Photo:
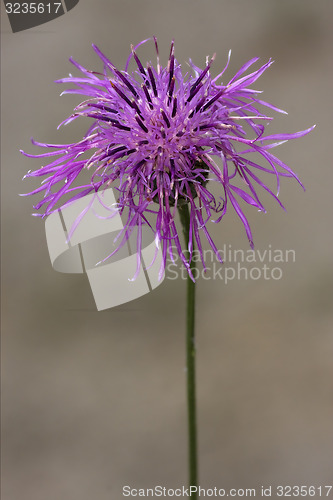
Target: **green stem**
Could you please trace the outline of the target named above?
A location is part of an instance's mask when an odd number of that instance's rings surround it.
[[[187,305],[186,322],[187,326],[186,345],[187,371],[187,394],[188,416],[188,431],[189,475],[189,486],[198,487],[197,472],[197,442],[196,419],[196,401],[195,378],[195,284],[188,274],[187,279]],[[190,234],[190,215],[188,203],[178,206],[179,215],[182,225],[186,248],[188,249],[189,238]],[[195,261],[191,260],[190,266],[192,273],[195,268]],[[197,499],[197,492],[193,491],[190,498]]]

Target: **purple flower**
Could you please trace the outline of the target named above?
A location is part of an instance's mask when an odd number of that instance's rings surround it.
[[[285,112],[258,98],[259,91],[249,88],[271,64],[271,60],[251,73],[245,73],[259,58],[254,58],[244,64],[228,83],[224,84],[220,80],[228,66],[229,60],[221,73],[213,78],[210,71],[214,56],[207,62],[203,71],[190,62],[192,74],[184,74],[174,55],[174,43],[172,42],[168,63],[165,68],[160,65],[157,41],[154,37],[157,56],[156,69],[149,63],[144,67],[135,51],[144,41],[133,48],[123,71],[119,71],[105,55],[93,44],[94,49],[104,63],[104,73],[89,71],[70,58],[71,63],[83,73],[81,77],[70,76],[57,82],[71,84],[75,87],[62,93],[83,94],[87,97],[62,124],[67,124],[79,117],[87,117],[93,121],[81,142],[63,145],[32,143],[47,148],[47,152],[37,155],[24,154],[31,157],[57,157],[53,161],[37,170],[28,173],[25,177],[46,177],[40,187],[28,194],[44,193],[43,198],[33,207],[45,217],[64,205],[93,192],[100,192],[111,186],[118,191],[118,210],[125,218],[124,229],[121,233],[118,249],[127,241],[133,231],[137,231],[137,251],[140,256],[142,226],[147,225],[152,229],[157,243],[163,246],[163,272],[168,253],[173,260],[173,247],[177,250],[188,271],[194,246],[198,248],[205,268],[201,238],[204,234],[220,261],[217,249],[206,227],[214,211],[217,215],[213,222],[220,222],[227,210],[228,206],[232,206],[244,225],[251,247],[253,242],[250,226],[240,204],[245,202],[261,211],[265,209],[257,194],[258,186],[269,192],[284,209],[278,197],[280,177],[293,177],[300,183],[299,179],[288,166],[271,153],[271,149],[286,141],[303,136],[313,128],[291,134],[264,135],[265,129],[264,123],[272,119],[257,108]],[[185,257],[175,220],[178,207],[187,203],[190,209],[189,256]],[[257,176],[262,172],[274,174],[277,184],[277,195]],[[218,200],[207,187],[208,181],[216,181],[221,189]],[[76,179],[89,170],[89,182],[80,184]],[[263,159],[263,166],[251,154],[256,153]],[[135,70],[128,72],[129,64],[136,64]],[[251,132],[251,139],[247,135],[247,130]]]

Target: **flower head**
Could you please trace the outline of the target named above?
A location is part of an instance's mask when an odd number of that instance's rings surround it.
[[[57,82],[74,84],[74,88],[62,93],[84,94],[88,98],[76,107],[73,114],[60,125],[67,124],[82,116],[93,121],[81,142],[61,145],[32,142],[36,145],[47,148],[47,152],[37,155],[24,154],[33,157],[57,157],[53,161],[37,170],[28,173],[26,177],[46,177],[40,187],[28,194],[44,193],[42,200],[33,207],[38,211],[43,210],[42,216],[49,215],[61,205],[67,204],[92,192],[99,193],[112,185],[118,192],[118,211],[127,216],[117,249],[125,243],[133,231],[137,231],[137,251],[140,256],[142,225],[148,225],[153,231],[157,242],[162,245],[164,269],[168,252],[172,259],[174,246],[190,273],[189,263],[196,243],[204,264],[201,238],[204,234],[219,259],[217,249],[206,227],[215,212],[217,216],[213,222],[220,222],[229,206],[233,207],[244,225],[251,247],[253,242],[250,226],[241,206],[244,202],[262,211],[266,211],[256,192],[259,186],[271,194],[282,207],[278,197],[280,177],[297,177],[288,166],[271,153],[271,149],[288,140],[300,137],[308,133],[312,128],[292,134],[265,135],[265,123],[272,119],[257,108],[268,108],[279,112],[283,111],[258,98],[259,91],[249,88],[272,63],[271,59],[258,69],[249,73],[247,71],[259,58],[255,58],[245,63],[227,84],[220,82],[230,60],[220,74],[213,78],[211,72],[214,55],[202,70],[190,62],[192,74],[184,74],[180,65],[175,58],[173,41],[166,68],[161,66],[156,38],[154,38],[157,57],[157,67],[142,64],[135,51],[144,41],[132,49],[124,71],[118,70],[106,56],[93,44],[94,49],[104,63],[104,73],[89,71],[70,58],[72,63],[84,76],[63,78]],[[188,203],[190,218],[189,253],[185,256],[175,220],[177,208]],[[273,174],[277,182],[277,195],[257,176],[262,172]],[[216,181],[221,189],[218,200],[208,188],[208,181]],[[91,174],[88,183],[77,183],[86,170]],[[251,153],[258,153],[265,164],[258,164]],[[129,73],[129,64],[135,62],[136,69]],[[247,129],[252,132],[248,139]]]

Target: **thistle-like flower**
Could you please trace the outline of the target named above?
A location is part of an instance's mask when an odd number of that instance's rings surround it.
[[[258,185],[266,191],[283,207],[278,197],[280,177],[293,177],[300,183],[299,179],[288,166],[271,153],[271,149],[288,140],[303,136],[313,128],[291,134],[264,135],[266,122],[272,119],[257,108],[285,112],[258,98],[259,91],[249,88],[271,64],[271,60],[252,73],[245,73],[259,58],[254,58],[244,64],[228,83],[222,84],[221,78],[228,66],[230,55],[223,71],[215,77],[211,76],[212,56],[202,71],[190,61],[191,74],[184,74],[174,55],[174,43],[172,42],[167,67],[161,67],[157,42],[154,36],[157,59],[156,69],[149,62],[145,67],[135,52],[142,42],[132,49],[124,71],[119,71],[105,55],[93,44],[94,49],[104,63],[104,73],[87,70],[71,58],[72,64],[83,73],[81,77],[71,76],[57,81],[61,83],[71,83],[76,87],[62,93],[84,94],[88,98],[76,107],[73,114],[61,124],[68,124],[80,116],[93,121],[83,139],[77,143],[58,145],[33,142],[37,146],[48,148],[47,152],[37,155],[25,154],[34,158],[57,156],[55,160],[35,171],[30,171],[25,177],[46,177],[40,187],[28,194],[44,193],[44,198],[33,207],[44,212],[33,215],[47,216],[58,208],[92,192],[99,193],[111,186],[118,191],[117,209],[126,219],[116,251],[127,241],[133,231],[137,231],[137,251],[140,256],[143,225],[148,225],[153,231],[157,244],[162,246],[162,273],[169,255],[172,260],[175,247],[189,272],[193,248],[197,246],[205,268],[201,237],[205,236],[219,259],[218,251],[207,228],[214,212],[218,215],[213,222],[220,222],[231,204],[244,225],[251,247],[253,242],[250,226],[241,206],[244,202],[262,211],[266,211],[257,194]],[[183,248],[175,221],[177,208],[188,203],[190,214],[189,244],[187,250]],[[258,177],[261,172],[273,173],[277,182],[277,195]],[[208,181],[219,183],[221,190],[218,200],[208,188]],[[88,184],[80,182],[78,178],[87,169],[91,174]],[[251,159],[251,153],[258,153],[264,162],[264,166]],[[129,72],[129,64],[136,64],[135,70]],[[246,129],[253,132],[248,139]]]

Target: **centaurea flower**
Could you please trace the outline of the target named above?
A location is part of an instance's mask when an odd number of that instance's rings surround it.
[[[92,46],[105,65],[103,73],[89,71],[71,58],[72,64],[83,73],[82,77],[70,76],[57,81],[72,84],[76,87],[62,93],[82,94],[87,97],[62,124],[67,124],[81,116],[93,121],[81,142],[62,145],[40,143],[32,141],[35,145],[47,148],[47,152],[37,155],[23,154],[35,158],[57,156],[54,160],[35,171],[29,172],[25,177],[45,177],[41,186],[28,194],[44,193],[44,197],[34,207],[43,218],[62,206],[93,192],[98,193],[111,186],[118,191],[118,212],[125,217],[124,229],[119,236],[118,250],[137,230],[137,254],[141,255],[142,227],[147,224],[152,230],[157,243],[162,245],[162,274],[165,267],[168,254],[173,259],[173,247],[177,250],[190,275],[190,264],[194,247],[198,248],[204,268],[205,264],[201,237],[205,236],[220,261],[218,250],[210,235],[207,226],[214,213],[218,214],[213,222],[220,222],[231,204],[243,223],[251,248],[253,244],[251,229],[240,202],[256,207],[259,211],[266,211],[257,193],[258,186],[267,191],[283,207],[278,197],[280,177],[294,177],[300,184],[300,180],[290,168],[269,151],[283,142],[300,137],[308,133],[312,128],[297,133],[265,135],[265,123],[273,118],[259,111],[258,106],[284,113],[280,109],[258,98],[259,91],[249,88],[272,63],[271,59],[258,69],[250,73],[246,72],[259,58],[254,58],[244,64],[228,83],[224,84],[220,80],[228,66],[230,55],[223,71],[213,78],[211,68],[215,56],[208,60],[203,71],[190,62],[192,74],[184,74],[174,54],[174,42],[172,42],[167,67],[161,67],[156,37],[154,37],[157,59],[157,67],[142,64],[136,51],[142,42],[132,49],[124,70],[120,72],[97,47]],[[183,247],[175,219],[177,209],[188,203],[190,217],[188,248]],[[276,194],[257,176],[262,172],[273,174],[278,182]],[[219,183],[222,192],[217,200],[207,186],[208,180]],[[74,184],[85,169],[92,173],[88,183]],[[264,166],[251,159],[251,153],[258,153],[264,161]],[[128,68],[133,59],[137,68],[130,73]],[[248,138],[244,124],[252,131],[252,137]],[[140,268],[140,256],[138,262],[138,273]]]

